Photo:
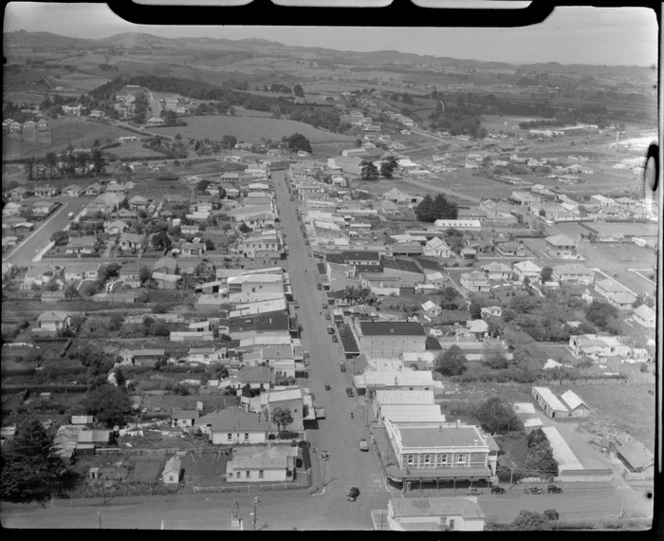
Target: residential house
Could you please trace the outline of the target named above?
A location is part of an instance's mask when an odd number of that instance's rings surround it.
[[[512,267],[515,274],[518,282],[523,282],[527,277],[530,282],[538,282],[540,279],[542,268],[537,265],[529,260],[516,263]]]
[[[98,263],[75,263],[66,266],[64,273],[64,278],[65,282],[69,282],[87,279],[94,280],[98,279],[98,272],[101,265]]]
[[[476,497],[443,496],[445,497],[413,498],[393,498],[389,500],[387,510],[387,527],[393,531],[483,531],[485,524],[485,515]]]
[[[166,256],[157,260],[154,264],[152,268],[153,271],[168,274],[175,274],[178,267],[178,263],[176,259],[172,257]]]
[[[248,412],[239,408],[229,408],[202,416],[197,420],[197,424],[204,433],[208,434],[212,444],[221,445],[262,444],[266,443],[269,435],[272,431],[272,425],[262,412]]]
[[[89,235],[91,236],[70,237],[68,243],[65,248],[65,253],[69,255],[92,254],[96,253],[97,241],[96,237]]]
[[[137,288],[141,287],[140,269],[141,269],[140,265],[134,261],[130,261],[130,262],[123,264],[119,271],[119,280],[123,282],[127,286],[133,288]]]
[[[507,242],[501,242],[496,244],[495,248],[495,252],[500,255],[504,257],[523,257],[527,254],[524,246],[521,242],[509,241]]]
[[[620,310],[630,310],[637,299],[633,294],[627,291],[621,291],[619,292],[611,293],[606,297],[608,302]]]
[[[569,341],[569,347],[575,356],[585,355],[593,358],[597,358],[619,356],[624,358],[628,356],[630,352],[630,347],[622,342],[619,337],[611,336],[601,336],[594,334],[585,334],[581,335],[571,335]]]
[[[423,251],[423,255],[441,258],[450,258],[452,254],[450,247],[443,240],[438,237],[432,237],[426,244]]]
[[[211,364],[219,362],[226,356],[226,348],[220,348],[218,349],[213,346],[209,347],[190,348],[185,362],[199,364]]]
[[[148,199],[140,195],[135,195],[129,199],[128,203],[130,209],[135,211],[144,210],[148,207],[149,202]]]
[[[512,269],[509,265],[502,263],[497,262],[493,262],[482,266],[481,268],[484,273],[489,280],[501,281],[510,280],[512,276]]]
[[[83,188],[77,185],[72,184],[62,189],[61,194],[62,195],[68,197],[80,197],[83,192]]]
[[[564,284],[562,283],[581,285],[592,285],[595,278],[594,272],[589,269],[582,264],[572,263],[553,266],[552,271],[552,280]]]
[[[20,286],[20,289],[30,289],[34,283],[39,286],[47,284],[54,278],[54,268],[34,267],[30,267],[27,271]]]
[[[298,448],[290,445],[274,445],[270,446],[240,447],[235,449],[232,460],[227,461],[226,481],[234,483],[239,482],[243,483],[250,482],[282,482],[294,480]]]
[[[546,245],[545,252],[551,257],[565,259],[577,259],[577,242],[564,235],[557,235],[545,238]]]
[[[268,366],[259,366],[255,367],[244,367],[238,372],[236,388],[241,389],[248,385],[252,389],[264,391],[274,387],[274,374],[272,368]]]
[[[43,185],[41,186],[36,186],[34,189],[34,193],[35,197],[45,198],[49,198],[57,195],[58,191],[56,187],[48,185]]]
[[[115,220],[111,221],[104,222],[104,226],[103,224],[105,234],[112,236],[118,235],[122,233],[130,226],[125,222],[121,220]]]
[[[648,329],[654,329],[656,326],[656,311],[648,306],[644,304],[642,304],[634,310],[632,316],[634,321],[640,325]]]
[[[441,312],[441,308],[437,304],[430,300],[428,300],[421,305],[423,312],[429,317],[438,317]]]
[[[12,189],[7,192],[9,200],[14,202],[23,200],[29,196],[30,192],[29,190],[21,186]]]
[[[171,415],[171,426],[174,427],[184,428],[188,428],[192,427],[197,424],[197,421],[199,417],[199,413],[198,410],[185,410],[177,408],[173,408]]]
[[[181,242],[179,245],[179,257],[187,257],[198,258],[202,257],[206,250],[205,243],[199,242]]]
[[[118,243],[120,249],[124,252],[130,252],[135,253],[141,250],[143,240],[143,235],[133,233],[129,233],[123,232],[120,236]]]
[[[71,317],[68,313],[60,311],[48,311],[40,314],[37,319],[37,325],[39,330],[51,332],[55,334],[65,329],[69,328],[71,321]]]
[[[103,187],[101,184],[97,183],[93,183],[84,190],[84,195],[89,196],[95,196],[95,197],[99,195],[103,192]]]
[[[415,196],[402,191],[396,188],[392,188],[381,195],[381,199],[392,202],[396,204],[418,204],[422,200],[422,196]]]
[[[146,348],[131,350],[133,349],[124,348],[119,353],[120,362],[122,365],[143,366],[155,366],[157,362],[163,361],[166,357],[165,350],[161,348],[154,348],[150,349]]]
[[[7,218],[10,217],[18,217],[21,213],[22,205],[17,202],[10,201],[4,205],[2,213],[3,217]]]
[[[633,473],[646,471],[652,468],[655,464],[654,455],[644,444],[630,436],[619,438],[616,443],[616,455],[626,467],[628,471]]]
[[[57,206],[57,204],[53,202],[43,201],[39,201],[31,204],[31,209],[32,213],[36,216],[40,216],[44,217],[49,215]]]
[[[471,272],[462,274],[460,278],[461,286],[470,292],[486,292],[490,291],[490,284],[486,276],[481,272],[476,270]]]

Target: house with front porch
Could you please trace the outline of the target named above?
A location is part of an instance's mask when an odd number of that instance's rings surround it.
[[[66,197],[80,197],[83,192],[83,188],[77,185],[73,184],[62,189],[61,194]]]
[[[235,449],[232,459],[226,463],[226,481],[233,483],[248,483],[281,482],[291,481],[295,479],[295,470],[299,448],[288,445],[273,445],[269,446],[259,445],[261,446],[239,447]]]
[[[540,278],[541,274],[542,268],[537,265],[533,262],[529,260],[525,260],[514,264],[512,268],[516,277],[517,281],[523,282],[527,277],[530,282],[538,282]]]
[[[512,269],[510,266],[504,263],[494,262],[481,266],[481,270],[486,276],[489,280],[502,281],[510,280],[513,274]]]
[[[438,237],[432,237],[426,244],[423,251],[423,255],[428,256],[443,258],[448,258],[452,257],[452,253],[450,247],[443,240]]]
[[[101,265],[98,263],[74,263],[66,267],[64,271],[64,282],[71,282],[87,279],[94,280],[98,279],[98,272]]]
[[[566,259],[577,259],[577,242],[564,235],[549,236],[545,240],[546,245],[545,250],[548,255],[553,258]]]
[[[595,278],[594,272],[589,269],[582,264],[574,263],[570,264],[555,265],[552,269],[552,280],[563,284],[592,285]]]
[[[486,276],[481,271],[474,271],[462,274],[460,278],[461,286],[470,292],[486,292],[490,291],[490,283]]]
[[[68,255],[79,255],[83,254],[90,255],[96,253],[97,243],[98,245],[96,237],[89,235],[90,236],[70,237],[68,243],[65,248],[65,253]]]
[[[131,252],[135,253],[141,249],[143,241],[143,235],[132,233],[123,232],[118,241],[118,245],[120,249],[124,252]]]
[[[264,413],[249,412],[239,408],[228,408],[202,416],[196,423],[203,433],[208,435],[212,444],[219,445],[247,445],[263,444],[267,442],[268,436],[272,431],[272,425]]]
[[[59,311],[48,311],[40,314],[37,319],[37,328],[41,331],[49,332],[56,334],[61,331],[70,327],[71,317],[67,312]]]

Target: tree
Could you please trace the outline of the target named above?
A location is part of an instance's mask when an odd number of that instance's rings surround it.
[[[469,312],[472,319],[481,319],[481,314],[482,304],[480,300],[476,298],[473,298],[470,303]]]
[[[120,368],[115,368],[114,373],[115,381],[118,387],[122,387],[125,386],[126,381],[126,377]]]
[[[50,236],[50,241],[55,243],[56,246],[64,245],[68,242],[69,238],[68,232],[64,231],[56,231]]]
[[[297,133],[295,133],[287,137],[282,138],[282,141],[286,143],[289,149],[293,152],[297,152],[301,150],[306,151],[304,152],[312,153],[311,145],[308,139],[304,135]]]
[[[60,481],[63,468],[61,460],[55,453],[52,441],[41,421],[31,415],[27,415],[18,420],[14,437],[3,447],[1,460],[2,482],[0,486],[0,493],[3,501],[17,502],[46,501],[59,491]]]
[[[610,321],[617,317],[617,308],[606,302],[597,300],[594,300],[585,310],[586,319],[598,327],[604,329],[609,325]]]
[[[458,215],[458,210],[456,204],[448,201],[443,194],[437,194],[435,199],[428,193],[415,209],[416,216],[419,221],[432,223],[439,219],[456,219]]]
[[[575,380],[578,376],[578,372],[575,370],[567,367],[561,366],[556,366],[552,368],[545,371],[550,379],[558,381],[562,387],[564,380]]]
[[[394,171],[398,168],[398,162],[395,156],[389,156],[381,162],[380,171],[381,174],[384,178],[391,179],[393,176]]]
[[[435,362],[435,366],[434,370],[445,376],[452,376],[459,375],[465,371],[467,366],[467,360],[461,349],[458,346],[454,345],[437,355]]]
[[[25,161],[27,179],[31,182],[34,178],[34,168],[36,163],[36,159],[34,157],[30,157]]]
[[[519,512],[519,514],[509,525],[508,530],[519,530],[536,531],[551,530],[552,528],[550,523],[543,514],[536,512],[523,510]]]
[[[378,179],[379,175],[378,169],[376,167],[371,161],[367,160],[362,160],[361,164],[361,179],[364,180],[374,181]]]
[[[493,397],[481,404],[476,413],[477,418],[480,422],[482,428],[490,433],[503,433],[518,431],[522,430],[522,424],[514,412],[509,404],[497,397]]]
[[[126,424],[126,420],[132,412],[131,402],[126,391],[116,388],[112,385],[108,384],[103,384],[89,393],[85,401],[86,410],[88,414],[95,416],[99,422],[110,428],[117,425],[122,426]]]
[[[140,280],[142,284],[144,284],[148,283],[151,279],[152,272],[151,271],[148,266],[144,266],[140,268],[139,275]]]
[[[305,96],[304,91],[301,85],[297,84],[293,86],[293,94],[297,97],[303,97]]]
[[[65,298],[70,299],[80,296],[78,290],[74,284],[69,284],[65,290],[64,289]]]
[[[456,300],[459,296],[459,292],[453,287],[448,286],[443,289],[441,293],[441,297],[440,306],[443,309],[449,309],[456,310],[458,307]]]
[[[540,278],[542,283],[548,282],[551,281],[552,277],[553,270],[551,267],[545,266],[543,268],[541,272]]]
[[[118,313],[114,313],[111,317],[109,321],[108,327],[107,327],[109,331],[116,331],[120,329],[124,321],[124,317],[120,314]]]
[[[230,149],[234,148],[237,143],[237,140],[235,136],[231,135],[224,135],[222,138],[221,144],[224,149]]]
[[[287,426],[293,423],[293,417],[289,408],[278,406],[272,409],[272,422],[276,424],[280,434],[284,431]]]
[[[47,167],[49,171],[49,176],[53,176],[57,163],[57,156],[55,152],[48,152],[45,156],[45,164]]]
[[[251,230],[251,229],[246,223],[242,222],[238,229],[241,233],[246,234],[250,232]]]
[[[172,245],[172,242],[166,231],[162,231],[152,236],[152,244],[155,249],[158,250],[170,249]]]
[[[101,150],[97,146],[92,149],[91,157],[90,157],[93,167],[93,171],[95,175],[101,175],[105,174],[106,170],[106,162]]]
[[[196,191],[199,192],[205,192],[211,183],[209,180],[204,179],[199,181],[196,185]]]

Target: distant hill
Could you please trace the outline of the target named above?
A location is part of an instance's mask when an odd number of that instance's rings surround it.
[[[48,32],[37,32],[15,31],[3,33],[3,41],[6,48],[28,47],[42,49],[75,49],[82,48],[99,47],[99,40],[94,40],[62,36]]]

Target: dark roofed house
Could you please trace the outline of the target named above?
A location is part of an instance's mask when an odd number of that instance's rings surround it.
[[[621,441],[619,439],[616,444],[616,455],[625,465],[630,472],[641,472],[653,466],[654,466],[654,455],[646,448],[644,444],[630,437],[629,439]]]
[[[360,351],[364,353],[369,357],[388,358],[397,357],[405,351],[424,351],[426,347],[426,332],[420,323],[414,322],[384,321],[375,322],[371,321],[360,321],[354,319],[352,329],[358,340]]]
[[[368,266],[375,265],[377,266],[381,264],[380,256],[378,252],[372,251],[343,251],[341,254],[345,264],[347,264],[355,266],[360,265]]]
[[[278,310],[276,311],[263,313],[252,315],[247,315],[230,319],[228,323],[229,329],[229,334],[232,339],[240,339],[248,337],[250,335],[254,335],[289,336],[291,329],[288,310]]]
[[[209,435],[211,443],[224,445],[247,444],[260,444],[265,443],[272,428],[271,424],[264,414],[252,412],[247,412],[240,408],[229,408],[200,417],[197,423],[203,432]]]
[[[175,427],[185,428],[194,426],[199,416],[198,410],[185,410],[177,408],[173,408],[171,416],[172,426]]]
[[[274,373],[271,367],[267,366],[257,366],[255,367],[243,367],[238,373],[238,386],[241,390],[247,384],[253,389],[266,390],[274,387]]]

